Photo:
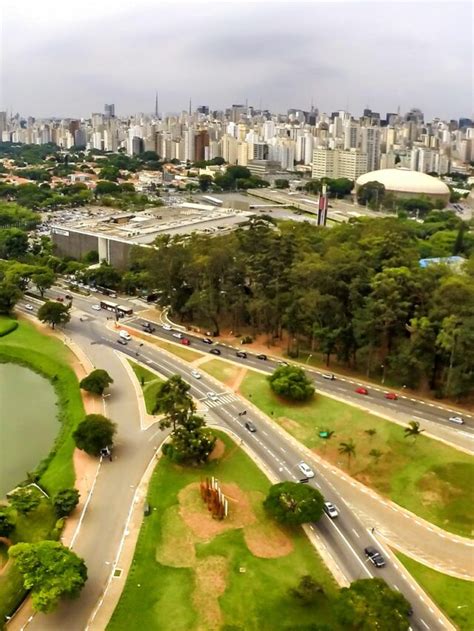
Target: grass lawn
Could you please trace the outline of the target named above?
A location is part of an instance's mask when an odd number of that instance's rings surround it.
[[[301,529],[281,529],[265,515],[261,503],[270,485],[265,476],[229,437],[219,433],[222,450],[219,458],[198,469],[181,467],[162,457],[156,467],[149,486],[148,499],[152,511],[150,516],[144,518],[131,568],[119,603],[108,626],[108,631],[136,630],[159,631],[191,631],[199,629],[239,629],[249,631],[270,631],[296,628],[292,623],[296,618],[301,626],[318,620],[336,631],[340,629],[333,619],[332,604],[337,588],[329,572],[315,552]],[[198,484],[202,476],[216,476],[229,500],[229,517],[221,522],[212,520],[200,497]],[[325,593],[315,605],[303,607],[288,594],[288,589],[296,584],[303,574],[310,574],[324,587]]]
[[[61,429],[50,454],[38,467],[37,471],[40,475],[40,484],[51,494],[62,488],[73,486],[75,479],[72,458],[74,443],[71,435],[73,430],[85,415],[80,390],[76,376],[70,365],[72,355],[66,346],[56,338],[41,334],[33,325],[20,320],[18,328],[0,340],[0,361],[21,364],[34,370],[49,379],[55,388],[58,399],[58,416],[61,423]],[[0,317],[0,323],[4,322],[6,318]]]
[[[164,382],[154,373],[130,360],[128,361],[134,372],[141,386],[143,393],[147,412],[152,415],[156,400],[156,395],[159,385]]]
[[[299,404],[288,403],[273,394],[264,375],[249,371],[240,386],[240,392],[301,442],[331,462],[400,505],[448,531],[465,536],[472,536],[472,525],[474,521],[474,496],[472,484],[474,477],[474,461],[472,457],[442,443],[422,435],[414,441],[404,437],[403,427],[370,414],[360,409],[318,394],[311,403]],[[356,445],[356,457],[352,459],[350,471],[346,458],[338,453],[339,443],[352,438]],[[318,431],[327,429],[335,432],[330,440],[319,439]],[[378,461],[368,453],[374,448],[383,453]],[[371,429],[377,430],[375,436],[370,436],[365,432]]]
[[[427,593],[431,596],[433,600],[455,624],[462,631],[472,631],[474,615],[474,582],[454,578],[429,568],[398,552],[394,552],[413,577]]]
[[[0,321],[0,337],[7,335],[18,327],[18,322],[15,320],[10,318],[4,317],[2,317]]]
[[[199,368],[206,372],[216,379],[229,385],[233,383],[242,369],[238,366],[218,359],[214,359],[200,364]]]
[[[54,530],[56,519],[54,512],[49,501],[43,498],[38,508],[27,515],[17,514],[17,523],[16,528],[11,537],[14,544],[20,542],[34,542],[58,537]],[[15,565],[11,563],[6,568],[4,572],[0,574],[0,621],[4,621],[5,617],[12,614],[26,595],[26,591],[23,586],[23,580]]]

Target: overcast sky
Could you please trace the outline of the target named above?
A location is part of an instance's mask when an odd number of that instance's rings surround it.
[[[194,106],[208,104],[213,110],[244,102],[282,113],[290,107],[309,109],[312,101],[323,112],[347,108],[357,116],[367,106],[384,114],[400,107],[402,112],[417,106],[429,117],[454,118],[473,115],[473,11],[471,2],[358,2],[286,2],[272,1],[166,2],[155,0],[1,0],[1,109],[36,116],[89,117],[91,112],[102,111],[104,103],[115,103],[117,115],[154,111],[155,91],[158,91],[160,112],[187,110],[190,97]]]

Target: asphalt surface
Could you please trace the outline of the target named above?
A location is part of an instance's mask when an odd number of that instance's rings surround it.
[[[29,627],[39,631],[54,629],[83,630],[101,595],[113,564],[114,554],[124,533],[124,526],[136,486],[161,438],[153,427],[146,432],[140,432],[135,397],[130,402],[124,374],[117,378],[121,370],[110,365],[114,354],[105,349],[115,349],[167,376],[178,373],[191,384],[191,394],[200,402],[200,406],[210,420],[230,429],[252,450],[277,479],[298,481],[303,477],[297,466],[302,459],[302,453],[271,423],[263,424],[261,418],[250,408],[245,416],[239,416],[243,406],[242,402],[236,395],[216,389],[215,382],[203,373],[200,380],[192,376],[193,367],[158,350],[133,340],[126,346],[117,345],[117,333],[104,327],[104,312],[91,312],[89,299],[86,304],[88,311],[81,322],[74,316],[66,333],[88,353],[92,350],[98,365],[111,371],[116,382],[111,397],[107,401],[107,414],[119,423],[120,441],[115,452],[116,460],[112,463],[104,463],[94,491],[93,498],[74,549],[84,557],[89,568],[88,585],[77,601],[63,603],[57,612],[49,616],[35,616]],[[445,630],[446,625],[404,572],[400,571],[393,558],[353,513],[324,472],[318,470],[308,483],[319,489],[327,500],[333,502],[339,509],[339,516],[333,520],[324,515],[322,519],[311,527],[322,539],[342,572],[350,582],[360,578],[383,577],[389,585],[403,593],[412,604],[413,612],[411,623],[413,629]],[[387,560],[385,568],[375,568],[366,558],[362,549],[370,544],[380,550]],[[255,424],[258,432],[250,433],[243,424],[250,419]],[[206,396],[209,391],[217,392],[218,400],[212,401]],[[246,365],[260,361],[271,369],[271,363],[249,358]]]

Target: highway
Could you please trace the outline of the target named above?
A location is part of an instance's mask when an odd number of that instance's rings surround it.
[[[265,466],[275,479],[297,481],[301,478],[297,465],[303,459],[302,452],[272,422],[265,422],[250,408],[245,417],[239,416],[243,406],[242,400],[234,394],[216,388],[216,383],[203,373],[199,381],[191,375],[192,366],[160,350],[138,341],[132,341],[126,346],[117,345],[117,333],[105,327],[105,313],[91,311],[89,298],[86,302],[87,314],[75,313],[66,333],[88,352],[87,346],[94,346],[100,359],[100,365],[107,368],[107,358],[114,355],[113,350],[117,350],[158,371],[166,377],[179,373],[191,384],[191,393],[199,402],[199,408],[204,410],[209,421],[229,429],[244,442]],[[322,538],[330,554],[348,581],[377,576],[384,578],[389,585],[405,594],[413,607],[412,628],[438,630],[449,628],[449,624],[426,600],[413,581],[399,567],[391,555],[353,513],[325,471],[317,470],[316,476],[308,483],[317,487],[328,500],[336,504],[341,514],[334,521],[324,515],[320,522],[310,525],[314,532]],[[84,522],[89,524],[89,533],[83,532],[79,538],[77,550],[83,555],[90,569],[90,581],[93,588],[86,589],[77,602],[62,604],[58,612],[48,617],[37,615],[29,626],[38,631],[67,628],[73,631],[86,629],[84,622],[90,617],[104,585],[104,563],[111,563],[110,543],[103,549],[94,538],[94,527],[101,542],[106,531],[107,540],[116,544],[123,532],[124,520],[119,518],[129,511],[130,494],[118,492],[120,488],[133,487],[137,484],[138,472],[144,470],[149,461],[155,439],[152,427],[148,438],[136,431],[136,422],[127,430],[126,439],[120,436],[122,454],[120,458],[122,479],[119,486],[108,487],[105,477],[97,490],[110,505],[109,513],[115,517],[102,524],[94,513]],[[363,547],[374,544],[384,555],[388,564],[383,568],[377,569],[365,558]],[[246,420],[252,420],[257,428],[257,433],[251,433],[243,426]],[[219,395],[218,401],[210,401],[205,394],[212,390]],[[101,568],[101,579],[97,580],[93,573],[97,567]],[[132,472],[128,473],[128,458],[135,462]],[[127,446],[128,440],[133,440],[133,449]],[[79,306],[75,297],[75,308]],[[115,418],[111,407],[110,415]]]

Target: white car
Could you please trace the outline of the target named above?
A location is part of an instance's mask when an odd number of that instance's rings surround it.
[[[460,424],[464,424],[464,420],[462,417],[458,416],[451,416],[450,418],[449,416],[449,421],[453,423]]]
[[[298,467],[302,473],[303,473],[306,478],[313,478],[315,475],[313,471],[310,467],[308,467],[310,466],[303,461],[298,464]]]
[[[192,370],[192,372],[191,373],[194,378],[199,379],[201,378],[201,373],[196,370]]]
[[[212,392],[208,392],[207,394],[207,398],[213,401],[217,401],[218,399],[218,395],[216,393]]]
[[[323,508],[325,513],[332,519],[338,517],[339,514],[337,509],[335,505],[330,502],[324,502],[324,506]]]
[[[89,287],[89,290],[93,293],[97,293],[98,291],[96,287]]]
[[[100,311],[101,309],[100,305],[98,305],[94,304],[93,306],[92,304],[92,309],[96,311]]]
[[[178,339],[183,339],[183,334],[179,332],[177,332],[172,334],[173,336],[174,337]]]
[[[28,304],[25,305],[25,308],[29,311],[33,311],[34,309],[33,305],[32,305],[28,303]]]
[[[171,331],[172,330],[172,326],[168,324],[164,324],[163,323],[162,328],[167,331]]]

